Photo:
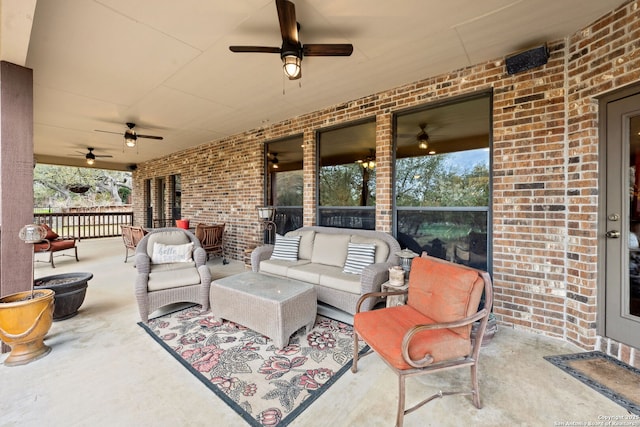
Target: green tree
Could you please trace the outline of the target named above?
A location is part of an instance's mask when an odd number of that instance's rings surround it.
[[[322,167],[320,173],[320,204],[323,206],[371,206],[375,205],[375,170],[364,173],[362,166],[356,163]],[[366,179],[367,185],[363,193],[363,183]]]
[[[448,160],[448,154],[442,155],[414,157],[401,159],[397,162],[396,185],[396,198],[398,206],[427,206],[434,207],[449,206],[454,207],[487,206],[489,202],[489,170],[485,164],[477,164],[470,170],[466,170]]]
[[[277,199],[276,204],[279,206],[301,206],[303,203],[303,170],[296,170],[294,171],[279,172],[275,174],[276,190]]]
[[[36,207],[48,206],[56,208],[62,207],[81,206],[87,207],[112,204],[123,204],[126,200],[131,191],[131,173],[127,172],[100,170],[102,169],[72,167],[37,164],[34,170],[34,203]],[[70,189],[85,186],[88,190],[81,194],[75,193]]]

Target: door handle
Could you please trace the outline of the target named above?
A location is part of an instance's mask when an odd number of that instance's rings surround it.
[[[620,231],[615,230],[611,230],[611,231],[606,232],[606,237],[609,238],[620,238],[621,234],[620,235]]]

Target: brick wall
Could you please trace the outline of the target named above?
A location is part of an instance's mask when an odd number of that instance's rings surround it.
[[[163,159],[142,164],[134,173],[135,217],[140,224],[144,216],[143,179],[180,173],[182,177],[183,216],[194,221],[227,223],[227,245],[230,257],[242,260],[243,249],[259,244],[260,231],[256,208],[263,204],[264,160],[263,146],[266,141],[303,133],[304,147],[304,224],[315,223],[315,132],[320,129],[371,117],[376,119],[377,200],[376,213],[378,230],[392,232],[392,121],[395,111],[476,93],[493,91],[493,276],[496,294],[494,311],[502,323],[532,330],[571,341],[585,348],[602,348],[623,360],[637,365],[635,349],[599,338],[596,334],[598,169],[598,106],[596,96],[640,79],[640,16],[638,1],[630,1],[585,29],[562,40],[548,42],[551,57],[545,66],[511,76],[507,75],[502,58],[443,74],[355,100],[180,152]]]

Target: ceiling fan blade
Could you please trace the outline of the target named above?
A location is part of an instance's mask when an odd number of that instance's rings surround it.
[[[99,132],[115,134],[122,134],[122,132],[117,132],[102,130],[95,129],[94,131]]]
[[[305,44],[303,47],[303,56],[350,56],[353,51],[353,45],[349,44]]]
[[[276,4],[283,43],[284,42],[288,42],[295,45],[299,43],[297,22],[295,12],[295,6],[291,1],[285,0],[276,0]]]
[[[229,48],[232,52],[241,53],[280,53],[281,49],[277,47],[272,47],[250,46],[230,46]]]
[[[162,136],[158,136],[148,135],[137,134],[136,136],[139,138],[143,138],[159,140],[163,140],[163,138]]]
[[[93,155],[97,158],[111,158],[114,156],[110,155],[99,155],[95,154]]]

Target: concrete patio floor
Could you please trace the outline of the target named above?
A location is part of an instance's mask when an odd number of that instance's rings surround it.
[[[246,424],[239,416],[167,353],[137,324],[139,320],[133,288],[136,273],[132,259],[124,263],[124,247],[120,238],[82,240],[79,244],[80,263],[69,257],[57,258],[55,270],[45,263],[36,263],[35,276],[84,271],[93,273],[84,303],[76,317],[54,323],[45,341],[53,350],[49,355],[28,365],[16,367],[0,366],[0,426],[241,426]],[[480,376],[483,410],[476,409],[468,397],[446,397],[430,403],[405,418],[405,426],[531,426],[584,425],[601,422],[603,417],[628,414],[626,410],[544,360],[542,356],[575,353],[583,350],[569,343],[501,325],[494,339],[481,351]],[[394,426],[397,392],[397,378],[375,354],[361,359],[358,374],[348,372],[293,422],[291,426]],[[452,384],[456,385],[468,382],[469,370],[458,370],[408,380],[407,400],[411,404]],[[223,266],[219,257],[208,262],[215,278],[245,270],[240,260]]]

